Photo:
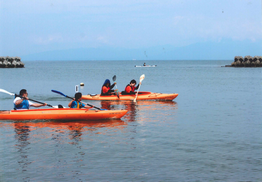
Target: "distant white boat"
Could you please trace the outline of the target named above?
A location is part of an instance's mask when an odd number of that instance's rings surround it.
[[[158,65],[135,65],[135,67],[156,67]]]

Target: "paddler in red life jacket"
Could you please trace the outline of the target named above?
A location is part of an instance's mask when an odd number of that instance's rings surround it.
[[[134,79],[130,81],[130,85],[129,83],[125,88],[125,91],[122,92],[122,94],[135,94],[135,89],[136,91],[139,87],[141,83],[139,83],[136,87],[136,79],[135,81]]]
[[[117,83],[115,83],[111,85],[110,80],[108,79],[106,79],[101,89],[101,95],[112,95],[113,94],[115,90],[112,90],[112,89],[115,85]]]
[[[45,106],[47,105],[46,103],[42,104],[34,103],[28,100],[29,98],[28,99],[28,94],[26,89],[21,89],[19,95],[16,95],[16,96],[13,102],[14,104],[14,109],[17,110],[25,109],[29,109],[30,106],[37,107]]]
[[[81,103],[82,98],[82,94],[83,93],[79,92],[75,94],[75,96],[74,100],[73,100],[67,105],[71,108],[77,108],[79,109],[83,108],[87,109],[94,108],[92,107],[86,106],[85,104]]]

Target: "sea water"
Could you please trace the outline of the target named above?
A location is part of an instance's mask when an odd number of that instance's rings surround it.
[[[26,68],[8,69],[0,69],[0,88],[18,94],[21,88],[27,89],[29,98],[53,105],[61,104],[67,106],[71,100],[50,91],[54,89],[73,97],[75,93],[75,86],[84,83],[84,87],[78,87],[83,94],[98,94],[105,79],[111,79],[116,74],[117,90],[122,91],[132,78],[139,82],[140,75],[146,74],[139,90],[163,93],[179,93],[178,97],[172,101],[139,101],[135,103],[131,101],[86,101],[90,104],[107,109],[127,109],[128,113],[120,120],[59,122],[39,120],[18,122],[14,121],[0,121],[0,181],[262,181],[262,68],[238,68],[224,67],[233,61],[203,61],[199,61],[147,61],[147,65],[158,65],[154,67],[133,67],[137,65],[141,65],[146,61],[24,61]],[[9,110],[13,108],[13,96],[0,92],[0,110]]]

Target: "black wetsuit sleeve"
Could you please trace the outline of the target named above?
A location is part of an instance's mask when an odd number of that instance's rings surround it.
[[[138,86],[134,89],[137,90],[138,89],[140,85],[138,83]]]
[[[116,85],[114,84],[113,83],[110,87],[110,90]]]

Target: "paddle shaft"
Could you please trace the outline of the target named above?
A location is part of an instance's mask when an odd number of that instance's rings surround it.
[[[135,103],[139,92],[139,90],[142,84],[142,81],[137,91],[136,96],[134,100]]]
[[[28,100],[41,104],[45,104],[45,103],[31,99],[28,98]],[[48,104],[47,105],[47,106],[52,107],[54,107],[52,105]],[[25,98],[19,95],[16,95],[22,98]]]
[[[144,74],[140,76],[140,84],[138,90],[136,94],[136,96],[134,100],[135,103],[138,95],[139,91],[139,90],[142,84],[143,78],[144,80],[145,75]]]
[[[50,90],[53,92],[61,95],[67,98],[69,98],[73,100],[74,100],[74,98],[66,95],[59,91],[55,90]],[[95,108],[99,110],[103,110],[102,109],[97,107],[93,105],[92,105],[82,102],[83,103],[87,105]]]
[[[117,89],[117,85],[115,81],[116,81],[116,75],[114,75],[113,78],[112,78],[115,83],[116,88]],[[116,94],[119,99],[120,97],[118,90],[117,90],[116,90]]]

